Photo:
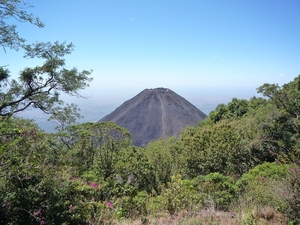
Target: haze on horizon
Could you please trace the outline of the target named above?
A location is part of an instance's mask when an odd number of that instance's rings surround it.
[[[66,57],[67,68],[92,69],[94,80],[89,88],[83,91],[88,99],[65,98],[69,102],[78,103],[85,117],[84,121],[97,121],[127,100],[147,88],[165,87],[171,89],[189,101],[205,113],[209,113],[217,104],[229,102],[233,97],[242,98],[249,98],[256,94],[256,88],[265,83],[276,83],[280,85],[290,82],[299,74],[300,68],[300,30],[298,26],[300,19],[300,2],[296,0],[275,0],[271,2],[258,0],[244,1],[236,0],[228,1],[218,0],[214,1],[194,0],[187,1],[173,0],[133,1],[129,0],[119,1],[115,0],[107,1],[90,0],[86,1],[49,1],[27,0],[33,7],[27,9],[45,23],[45,28],[41,29],[25,23],[16,23],[19,32],[30,44],[39,41],[59,41],[73,42],[76,46],[73,53]],[[7,49],[0,51],[1,65],[8,65],[12,78],[16,78],[21,69],[42,64],[36,59],[24,59],[22,51],[17,52]],[[29,117],[35,118],[39,124],[45,120],[45,116],[34,111],[24,112]]]
[[[77,104],[81,110],[80,112],[84,118],[78,120],[78,122],[96,122],[98,121],[110,113],[126,101],[132,98],[143,90],[138,91],[134,89],[123,89],[121,90],[106,90],[106,92],[96,92],[89,95],[86,94],[87,99],[80,99],[72,97],[65,96],[64,101],[67,102],[73,102]],[[233,89],[234,90],[228,89],[183,89],[178,88],[176,89],[172,89],[207,115],[216,108],[217,105],[223,103],[225,104],[235,97],[243,99],[248,99],[254,96],[258,96],[255,90],[239,89],[241,90]],[[30,119],[34,119],[37,124],[44,130],[47,132],[55,132],[55,123],[47,121],[49,115],[44,114],[37,110],[28,110],[15,115]],[[84,93],[90,93],[88,90]]]

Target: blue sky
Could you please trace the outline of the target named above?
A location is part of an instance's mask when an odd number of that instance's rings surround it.
[[[24,36],[29,43],[37,41],[60,41],[73,42],[76,47],[74,52],[66,58],[67,66],[82,69],[92,69],[94,80],[86,93],[91,96],[98,97],[97,101],[106,102],[113,92],[122,101],[126,100],[146,88],[167,87],[189,99],[194,93],[194,99],[202,93],[205,96],[223,97],[225,92],[230,93],[230,97],[244,97],[243,92],[248,90],[248,96],[256,93],[256,88],[264,83],[273,83],[284,84],[294,79],[300,72],[300,2],[296,0],[142,0],[89,0],[63,1],[27,0],[33,7],[28,10],[40,18],[46,24],[45,28],[40,29],[29,24],[17,24],[20,35]],[[23,51],[17,52],[8,50],[7,53],[0,51],[1,64],[8,65],[14,76],[25,66],[37,65],[35,60],[22,59]]]

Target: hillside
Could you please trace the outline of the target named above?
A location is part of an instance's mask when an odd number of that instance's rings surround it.
[[[152,141],[162,138],[172,136],[178,136],[181,130],[187,126],[194,126],[207,117],[205,114],[185,99],[171,90],[166,88],[156,88],[154,89],[146,89],[131,99],[125,102],[111,113],[102,118],[99,122],[104,122],[111,121],[122,127],[126,127],[133,136],[134,144],[138,146],[143,146]]]
[[[280,87],[276,84],[264,84],[256,89],[264,98],[255,96],[248,100],[234,98],[227,104],[221,104],[197,126],[184,128],[178,138],[170,138],[154,141],[143,147],[133,146],[131,136],[128,130],[112,122],[95,123],[89,122],[68,126],[63,131],[52,134],[46,133],[31,121],[18,117],[9,117],[0,119],[0,203],[0,224],[89,224],[93,225],[106,224],[150,224],[253,225],[275,225],[300,224],[300,125],[298,117],[300,113],[300,75],[291,82]],[[153,110],[164,123],[164,127],[169,127],[168,120],[178,117],[182,119],[194,108],[181,97],[169,90],[162,89],[146,90],[125,103],[117,109],[133,117],[137,109],[141,115],[147,114],[156,123],[155,115],[151,114]],[[147,120],[149,126],[154,124]],[[131,102],[135,107],[131,108]]]

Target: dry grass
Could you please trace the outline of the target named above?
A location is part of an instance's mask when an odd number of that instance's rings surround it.
[[[162,212],[155,217],[149,216],[147,217],[148,221],[147,225],[288,225],[288,220],[281,214],[277,213],[270,207],[265,207],[258,210],[253,210],[249,213],[241,212],[233,212],[213,211],[208,209],[197,212],[191,213],[187,211],[183,211],[174,215],[170,215],[166,212]],[[117,225],[144,225],[139,218],[134,220],[126,219],[115,221],[111,221],[106,224]],[[245,218],[250,217],[252,218],[251,222]]]

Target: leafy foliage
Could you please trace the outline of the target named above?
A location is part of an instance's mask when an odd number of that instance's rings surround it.
[[[119,159],[116,165],[116,171],[120,183],[125,183],[128,185],[132,185],[137,187],[140,191],[144,190],[150,193],[153,189],[157,189],[157,184],[155,174],[153,167],[153,163],[151,165],[143,150],[139,148],[133,147],[129,147],[122,150],[117,158]]]
[[[206,200],[207,198],[206,203],[209,199],[211,200],[210,204],[214,204],[213,205],[214,208],[224,210],[228,210],[232,202],[237,199],[238,193],[238,188],[235,183],[234,179],[228,176],[218,173],[211,173],[205,176],[199,176],[192,180],[194,185],[199,185],[201,192],[206,194],[207,195]]]
[[[164,140],[158,140],[150,143],[146,146],[145,151],[150,163],[154,166],[153,170],[159,183],[166,185],[171,181],[171,176],[178,174],[181,174],[182,167],[184,163],[184,160],[182,156],[182,152],[180,147],[174,137],[169,138]]]
[[[245,198],[251,199],[256,204],[264,206],[276,206],[278,210],[283,210],[286,206],[283,201],[277,198],[277,197],[274,193],[270,187],[274,182],[282,179],[286,176],[289,165],[265,162],[265,163],[257,166],[252,169],[247,173],[243,174],[243,176],[236,182],[239,188],[242,196],[246,196]]]
[[[9,70],[7,69],[2,68],[4,67],[0,67],[0,87],[4,87],[5,86],[4,81],[8,81],[7,80],[9,76]]]
[[[55,42],[54,44],[48,43],[39,43],[25,46],[26,56],[31,58],[36,57],[46,60],[42,66],[37,66],[34,68],[25,68],[20,74],[18,81],[13,79],[5,84],[5,88],[1,89],[0,94],[0,116],[3,117],[11,116],[16,113],[22,111],[31,107],[40,109],[45,113],[53,115],[53,119],[59,119],[60,106],[64,103],[59,98],[60,93],[64,93],[81,97],[79,90],[84,89],[92,79],[89,76],[91,72],[84,70],[80,72],[76,68],[70,69],[65,69],[65,63],[64,56],[71,53],[73,46],[72,44],[68,44]],[[73,109],[70,112],[70,116],[72,116]]]
[[[180,140],[182,143],[186,160],[186,164],[185,168],[188,176],[193,178],[199,175],[205,175],[214,172],[218,172],[226,174],[241,174],[253,166],[257,160],[253,155],[251,146],[244,144],[253,134],[250,121],[246,120],[242,121],[231,121],[223,120],[216,124],[205,124],[195,128],[189,128],[182,133]]]
[[[286,176],[282,179],[270,185],[270,189],[274,195],[282,201],[285,206],[284,211],[294,223],[294,224],[298,224],[300,221],[300,215],[299,211],[300,203],[300,170],[299,166],[295,165],[290,165],[287,172]]]
[[[261,207],[265,206],[272,207],[278,211],[282,212],[288,215],[291,221],[294,221],[296,224],[299,223],[299,173],[300,171],[298,166],[294,164],[283,164],[278,162],[274,163],[266,162],[260,165],[259,165],[252,169],[247,173],[243,174],[243,175],[236,183],[239,188],[241,196],[241,204],[246,204],[244,203],[250,202],[255,205]]]
[[[269,111],[261,122],[266,142],[274,148],[276,148],[275,152],[280,153],[284,153],[288,155],[293,154],[297,157],[299,156],[298,146],[299,140],[300,131],[300,127],[298,115],[299,115],[300,88],[300,75],[291,82],[280,87],[274,84],[264,84],[258,88],[258,92],[262,93],[264,96],[269,97]]]
[[[195,204],[196,190],[189,180],[181,180],[181,175],[178,174],[171,177],[171,181],[169,182],[167,187],[163,189],[162,194],[161,193],[162,199],[163,207],[168,210],[169,214],[173,214],[185,208],[191,207],[192,204]]]
[[[253,114],[258,109],[266,104],[266,100],[262,98],[258,98],[254,96],[248,101],[244,99],[241,99],[233,98],[232,101],[227,104],[227,105],[223,104],[219,104],[214,111],[211,112],[208,117],[207,120],[211,120],[214,124],[215,123],[221,120],[233,120]]]
[[[1,190],[1,201],[6,206],[1,208],[2,214],[1,222],[4,224],[42,224],[44,221],[58,223],[65,221],[72,220],[68,212],[67,202],[70,197],[68,193],[69,183],[65,176],[63,171],[57,167],[60,163],[61,150],[54,145],[55,141],[52,139],[52,135],[48,135],[32,126],[30,127],[24,127],[25,123],[22,121],[16,121],[19,128],[13,139],[8,139],[8,143],[4,152],[1,157]],[[83,215],[80,211],[79,216],[75,221],[83,221]]]
[[[16,0],[6,0],[4,1],[0,1],[0,44],[4,49],[9,48],[17,50],[25,43],[25,39],[19,36],[16,25],[11,25],[5,21],[13,19],[19,22],[28,22],[38,27],[44,27],[44,23],[37,17],[34,16],[30,13],[25,10],[31,7],[26,1]]]
[[[122,149],[128,147],[132,142],[131,136],[127,129],[122,128],[111,122],[105,123],[85,123],[68,127],[63,133],[59,134],[63,143],[71,150],[69,153],[72,164],[79,168],[83,168],[79,171],[85,171],[92,169],[105,180],[115,173],[115,164],[117,163],[119,154]]]

